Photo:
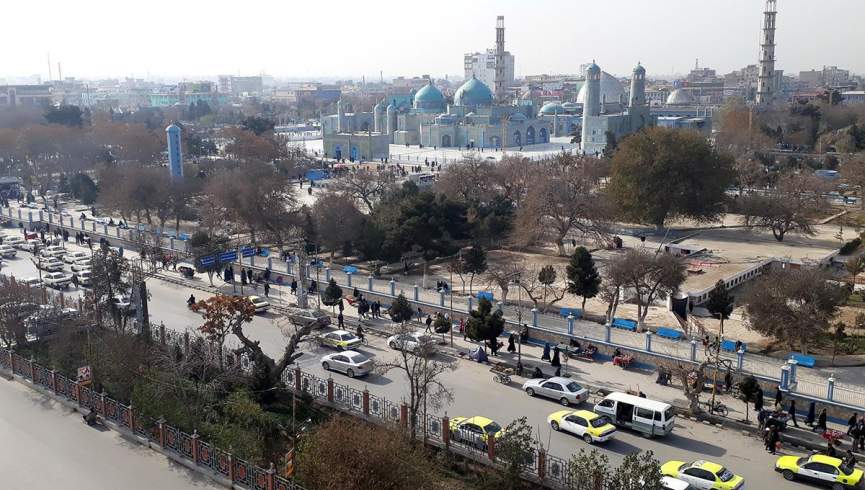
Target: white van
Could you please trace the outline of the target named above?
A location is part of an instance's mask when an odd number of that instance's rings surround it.
[[[594,411],[599,414],[607,415],[616,426],[628,428],[645,434],[650,437],[667,435],[672,432],[676,418],[673,407],[669,404],[619,392],[614,392],[605,397],[602,401],[595,405]]]

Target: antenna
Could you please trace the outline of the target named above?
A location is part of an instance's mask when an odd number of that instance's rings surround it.
[[[52,79],[52,70],[50,57],[50,53],[51,52],[47,53],[48,74],[48,80],[51,81]]]

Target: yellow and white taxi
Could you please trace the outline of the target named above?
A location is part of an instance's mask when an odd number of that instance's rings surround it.
[[[616,431],[615,427],[607,417],[587,410],[582,410],[572,411],[565,410],[555,412],[548,416],[548,422],[553,430],[568,432],[581,437],[585,442],[589,444],[608,441],[614,437]]]

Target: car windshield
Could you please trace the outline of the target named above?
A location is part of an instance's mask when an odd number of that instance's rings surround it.
[[[838,466],[838,469],[845,475],[851,475],[854,470],[854,467],[843,463]]]
[[[667,421],[671,421],[675,415],[674,411],[675,410],[671,407],[664,412],[664,420]]]
[[[500,425],[499,425],[495,422],[490,422],[489,424],[484,427],[484,431],[488,434],[492,434],[497,433],[502,430]]]
[[[571,382],[566,385],[567,390],[571,392],[577,392],[581,390],[582,390],[582,386],[577,383],[573,382]]]
[[[340,339],[344,341],[346,341],[354,339],[354,335],[353,335],[349,333],[345,333],[345,334],[340,335]]]
[[[728,470],[724,467],[721,467],[716,473],[717,476],[721,481],[726,482],[730,480],[734,477],[734,474]]]
[[[601,416],[594,419],[590,422],[592,426],[592,427],[597,428],[610,424],[610,420],[605,416]]]
[[[350,360],[353,364],[358,364],[362,363],[367,360],[363,355],[359,354],[354,354],[356,355],[350,355],[348,356]]]

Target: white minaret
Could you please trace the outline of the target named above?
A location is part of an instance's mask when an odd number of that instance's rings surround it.
[[[496,35],[495,70],[494,92],[497,102],[501,103],[505,95],[505,64],[504,60],[505,52],[505,39],[504,16],[497,16]]]
[[[764,10],[763,33],[760,48],[760,55],[758,81],[756,103],[760,105],[770,103],[774,95],[774,74],[775,52],[775,38],[777,7],[777,0],[766,0]]]
[[[594,61],[586,68],[586,93],[583,110],[582,139],[582,148],[586,149],[591,132],[590,126],[595,122],[592,119],[600,115],[601,106],[600,95],[600,89],[601,69]]]
[[[337,101],[337,128],[336,132],[341,134],[344,130],[344,109],[342,100],[341,99]]]
[[[646,104],[645,89],[645,79],[646,71],[639,62],[638,65],[634,68],[631,82],[631,86],[629,103],[629,107],[632,108],[642,107]]]

